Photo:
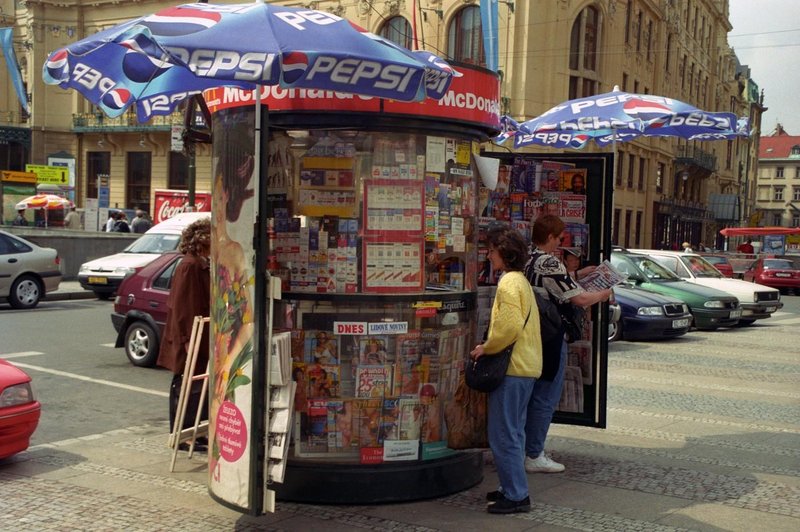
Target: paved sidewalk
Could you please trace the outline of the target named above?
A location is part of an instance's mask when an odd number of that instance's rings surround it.
[[[97,297],[92,291],[83,289],[78,281],[61,281],[58,290],[47,294],[45,300],[48,301],[55,301],[81,299],[96,299]]]

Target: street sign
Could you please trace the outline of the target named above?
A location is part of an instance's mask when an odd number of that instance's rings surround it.
[[[36,183],[37,179],[37,174],[30,172],[10,171],[4,170],[0,174],[0,180],[4,181],[22,183]]]
[[[44,184],[69,185],[68,172],[68,168],[63,166],[32,165],[28,164],[26,167],[26,172],[31,172],[37,174],[37,183]]]

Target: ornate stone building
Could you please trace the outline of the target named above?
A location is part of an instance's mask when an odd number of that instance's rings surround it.
[[[670,96],[709,111],[728,111],[749,118],[758,129],[763,106],[728,43],[728,0],[498,0],[499,68],[502,74],[502,111],[520,120],[532,118],[563,100],[610,91],[616,84],[624,91]],[[119,22],[172,4],[166,1],[134,0],[0,0],[3,21],[14,28],[14,45],[31,103],[31,115],[22,114],[4,68],[0,77],[0,153],[0,168],[17,170],[26,163],[44,164],[51,153],[67,153],[75,158],[74,194],[78,205],[97,195],[98,175],[110,175],[110,206],[149,208],[156,188],[186,188],[190,173],[188,157],[170,149],[171,124],[181,124],[182,116],[139,124],[132,115],[110,120],[99,113],[77,93],[43,85],[40,71],[48,52]],[[739,225],[754,200],[758,137],[733,141],[693,142],[664,138],[648,138],[619,144],[614,203],[613,230],[615,242],[632,247],[668,246],[682,241],[714,243],[720,227]],[[418,46],[455,60],[486,65],[478,0],[321,0],[279,2],[333,12],[409,47]],[[196,157],[197,190],[209,190],[210,153],[202,146]]]

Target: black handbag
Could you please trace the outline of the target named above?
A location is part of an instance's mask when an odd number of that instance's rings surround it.
[[[558,305],[547,296],[540,295],[535,289],[534,291],[540,317],[540,329],[542,348],[542,371],[539,380],[552,381],[559,372],[561,361],[561,354],[565,331],[563,322]]]
[[[496,354],[485,354],[477,359],[470,359],[466,366],[464,375],[467,386],[477,391],[487,393],[492,391],[499,387],[506,375],[515,343],[514,342]],[[523,327],[523,331],[530,316],[530,310],[524,323]]]

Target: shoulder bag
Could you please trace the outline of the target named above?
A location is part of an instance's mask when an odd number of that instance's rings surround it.
[[[477,359],[470,359],[467,363],[464,376],[466,384],[474,390],[486,393],[490,392],[499,387],[505,377],[513,350],[515,342],[513,342],[497,354],[485,354]],[[532,308],[530,308],[523,326],[523,331],[527,324]]]

